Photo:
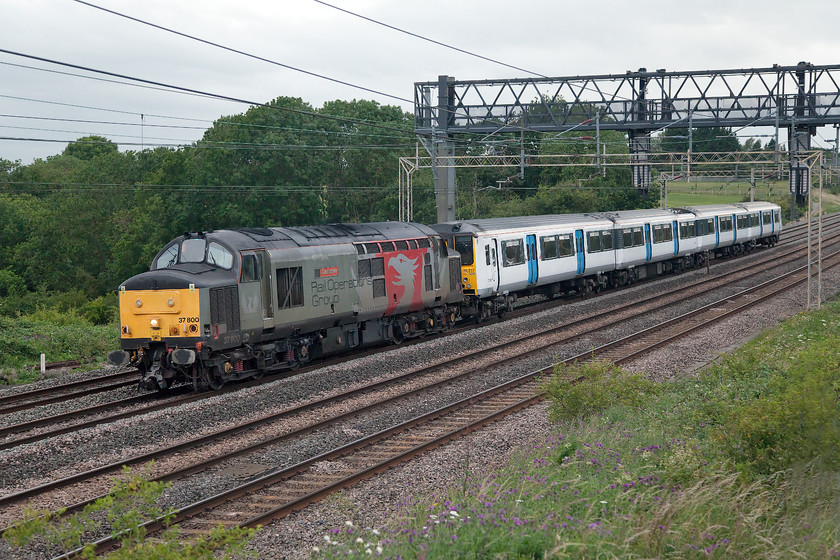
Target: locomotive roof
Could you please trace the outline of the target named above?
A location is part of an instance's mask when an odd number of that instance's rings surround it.
[[[238,250],[257,248],[289,248],[373,241],[406,239],[438,235],[435,231],[422,224],[410,222],[379,222],[364,224],[342,223],[314,226],[257,228],[243,228],[220,230],[209,232],[215,238],[225,243],[233,249]]]

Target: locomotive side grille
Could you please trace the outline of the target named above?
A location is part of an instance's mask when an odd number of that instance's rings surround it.
[[[373,279],[373,298],[385,297],[386,293],[385,280],[383,279]]]
[[[227,325],[227,331],[238,331],[240,327],[239,299],[237,286],[227,286],[223,287],[213,288],[209,289],[211,322],[215,324],[223,323]]]
[[[424,270],[425,290],[428,291],[433,291],[432,266],[428,264],[424,266]]]
[[[457,293],[461,291],[461,267],[460,258],[449,258],[449,269],[450,291],[453,293]]]

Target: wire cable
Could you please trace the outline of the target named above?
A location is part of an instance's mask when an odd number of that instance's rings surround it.
[[[413,104],[411,100],[341,80],[292,66],[243,51],[191,35],[118,12],[94,4],[83,0],[73,0],[78,3],[96,9],[145,25],[170,33],[193,40],[218,48],[277,66],[336,83],[378,95]]]
[[[226,95],[213,93],[199,90],[131,76],[42,57],[18,52],[0,48],[0,53],[3,53],[57,65],[63,66],[138,82],[167,88],[171,91],[180,93],[195,94],[212,98],[260,107],[320,118],[376,128],[404,134],[409,131],[379,124],[348,118],[289,108]]]
[[[315,2],[334,9],[373,23],[399,32],[455,51],[496,64],[537,76],[543,78],[549,77],[539,73],[512,65],[487,57],[456,47],[447,44],[400,28],[345,9],[328,3],[322,0],[314,0]]]

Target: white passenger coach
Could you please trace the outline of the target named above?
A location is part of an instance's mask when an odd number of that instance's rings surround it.
[[[442,223],[432,226],[461,256],[462,287],[469,304],[464,306],[465,315],[472,312],[478,321],[495,313],[500,316],[511,307],[517,295],[541,293],[549,297],[559,293],[577,293],[581,295],[608,287],[617,287],[651,276],[701,265],[711,256],[722,257],[750,251],[758,244],[773,246],[777,241],[782,228],[780,207],[767,201],[664,209],[653,209],[595,213],[485,219]]]

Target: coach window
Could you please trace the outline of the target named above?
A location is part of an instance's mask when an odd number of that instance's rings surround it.
[[[558,257],[570,256],[574,254],[574,251],[571,234],[558,235]]]
[[[765,225],[770,225],[772,222],[771,215],[769,211],[762,213],[763,223]]]
[[[666,224],[659,225],[653,225],[653,233],[654,243],[662,243],[672,241],[672,230],[670,225]]]
[[[546,237],[541,237],[542,253],[542,259],[545,260],[556,259],[558,255],[557,236],[548,236]]]
[[[719,229],[720,233],[732,231],[732,216],[726,216],[724,217],[719,217]]]
[[[591,253],[599,252],[602,250],[601,243],[601,239],[600,232],[588,232],[588,252]]]
[[[686,239],[695,237],[695,226],[694,222],[684,222],[680,224],[680,239]]]
[[[633,246],[640,246],[644,245],[644,238],[643,229],[640,227],[634,227],[633,230]]]
[[[470,266],[474,264],[473,237],[468,235],[456,235],[454,238],[454,248],[461,256],[461,262],[463,266]]]
[[[504,255],[504,265],[505,267],[518,265],[524,263],[523,243],[521,239],[502,241],[502,251]]]

